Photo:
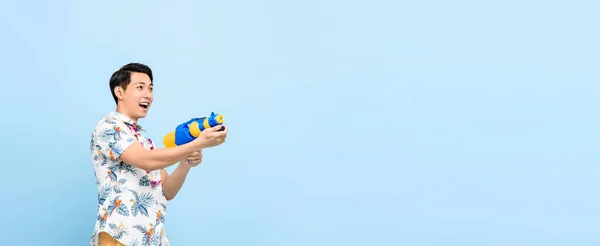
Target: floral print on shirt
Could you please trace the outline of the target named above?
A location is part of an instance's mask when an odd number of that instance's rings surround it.
[[[99,232],[106,232],[123,244],[129,246],[139,245],[152,246],[169,246],[170,244],[163,226],[166,214],[166,199],[162,190],[160,172],[159,170],[147,171],[128,164],[118,159],[123,151],[132,144],[139,143],[148,150],[153,150],[155,146],[151,139],[147,138],[143,135],[143,128],[124,115],[117,112],[111,112],[96,125],[90,144],[91,153],[98,190],[97,218],[91,240],[91,245],[96,246]]]

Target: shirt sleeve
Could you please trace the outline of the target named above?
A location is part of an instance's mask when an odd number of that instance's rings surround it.
[[[117,160],[125,149],[127,149],[132,143],[136,142],[136,139],[132,132],[130,131],[124,123],[112,120],[104,120],[98,124],[94,132],[93,136],[95,141],[96,147],[100,152],[108,158],[113,160]]]

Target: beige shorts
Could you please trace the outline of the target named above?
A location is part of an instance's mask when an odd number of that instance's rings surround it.
[[[119,242],[107,233],[105,232],[100,232],[98,238],[98,246],[124,246],[124,244],[119,243]]]

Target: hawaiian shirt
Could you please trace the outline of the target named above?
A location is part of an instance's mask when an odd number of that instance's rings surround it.
[[[143,129],[127,116],[117,112],[112,112],[98,122],[91,137],[90,149],[98,191],[97,217],[91,240],[91,246],[97,246],[99,232],[107,232],[121,243],[127,246],[141,245],[152,246],[157,245],[166,246],[170,244],[163,227],[166,214],[166,205],[167,201],[162,190],[160,170],[147,171],[125,163],[119,159],[120,154],[131,144],[137,142],[143,145],[146,149],[151,150],[155,148],[154,143],[143,135]]]

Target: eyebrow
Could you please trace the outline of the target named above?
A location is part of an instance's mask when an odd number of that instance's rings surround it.
[[[142,81],[139,81],[135,84],[141,84],[145,85],[146,83]],[[152,87],[153,83],[153,82],[151,82],[150,84]]]

